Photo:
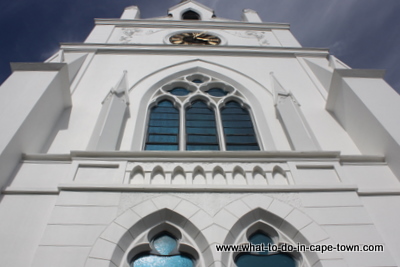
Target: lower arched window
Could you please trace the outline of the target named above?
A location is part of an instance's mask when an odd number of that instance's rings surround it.
[[[130,264],[131,267],[194,267],[193,259],[188,255],[178,252],[179,243],[178,240],[168,233],[164,232],[155,237],[150,243],[151,251],[142,253],[133,258]]]
[[[248,246],[254,251],[248,252],[244,252],[237,255],[235,259],[235,263],[238,267],[261,266],[268,266],[291,267],[297,267],[296,261],[293,257],[288,254],[277,251],[272,250],[268,250],[268,247],[275,246],[272,239],[267,235],[261,231],[257,231],[248,238],[249,243],[254,246]]]

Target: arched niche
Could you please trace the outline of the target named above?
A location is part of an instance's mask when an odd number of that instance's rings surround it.
[[[145,178],[144,172],[142,167],[139,165],[135,167],[134,167],[130,175],[130,178],[129,183],[132,184],[144,184]]]
[[[289,184],[287,176],[285,171],[279,166],[275,166],[273,169],[272,174],[273,180],[275,185],[287,185]]]
[[[162,167],[160,166],[156,166],[153,170],[151,174],[151,184],[165,184],[165,175]]]
[[[172,174],[172,184],[178,184],[176,185],[183,184],[187,184],[184,170],[179,166],[177,166],[174,170]]]
[[[201,166],[196,166],[193,172],[193,184],[206,184],[206,178],[204,170]]]
[[[267,183],[267,181],[265,173],[261,168],[262,167],[257,166],[255,167],[254,168],[252,173],[253,181],[254,185],[266,185]]]
[[[236,166],[233,171],[232,176],[233,180],[233,184],[238,185],[243,185],[247,184],[246,176],[244,171],[240,166]]]
[[[223,169],[219,166],[216,166],[214,169],[212,174],[213,178],[213,184],[216,185],[220,185],[228,183],[226,181],[225,171],[224,173]]]

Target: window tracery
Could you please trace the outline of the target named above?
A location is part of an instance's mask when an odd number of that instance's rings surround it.
[[[261,231],[258,231],[249,236],[248,241],[252,244],[256,246],[261,244],[260,248],[265,248],[265,250],[257,252],[247,252],[238,254],[235,259],[235,263],[238,267],[257,266],[270,266],[293,267],[297,267],[296,261],[293,257],[286,253],[279,252],[269,251],[268,250],[269,245],[273,245],[274,243],[273,239],[266,234]]]
[[[151,251],[141,253],[133,258],[130,264],[131,267],[153,267],[157,266],[170,267],[178,266],[185,267],[192,267],[194,266],[192,257],[184,253],[180,253],[178,249],[180,241],[167,232],[162,232],[151,240],[150,244]]]
[[[242,244],[246,246],[248,245],[250,251],[244,252],[235,252],[231,254],[231,260],[237,267],[252,266],[270,266],[291,267],[306,266],[301,253],[296,251],[290,252],[281,252],[280,247],[284,245],[287,247],[293,243],[290,239],[274,227],[263,222],[258,221],[243,230],[236,240],[236,244]]]
[[[161,87],[155,94],[153,102],[158,103],[150,109],[144,150],[205,150],[209,151],[216,150],[260,150],[259,142],[256,135],[252,118],[249,107],[236,88],[224,82],[212,77],[198,73],[194,73],[180,78]]]

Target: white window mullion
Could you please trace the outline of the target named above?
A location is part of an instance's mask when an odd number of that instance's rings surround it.
[[[186,140],[185,135],[186,137],[185,118],[185,108],[182,106],[181,105],[180,112],[180,121],[179,138],[179,151],[185,151],[186,149]]]
[[[218,108],[215,109],[216,125],[219,142],[220,151],[226,151],[226,149],[225,138],[223,129],[221,116]]]

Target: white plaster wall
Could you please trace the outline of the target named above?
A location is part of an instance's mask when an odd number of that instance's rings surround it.
[[[75,266],[83,266],[95,241],[108,224],[114,219],[117,214],[120,193],[94,192],[87,192],[83,193],[75,192],[61,192],[58,198],[50,217],[42,238],[35,254],[34,260],[31,266],[37,267],[50,266],[68,267]]]
[[[275,112],[270,84],[270,78],[268,74],[272,71],[286,89],[291,91],[301,105],[301,109],[323,150],[339,150],[346,154],[359,154],[359,151],[347,134],[325,109],[325,102],[321,95],[295,58],[257,57],[190,56],[168,55],[140,55],[118,54],[114,55],[98,54],[93,59],[73,94],[73,108],[69,117],[68,130],[58,132],[54,141],[49,150],[50,153],[63,153],[72,150],[82,150],[86,148],[101,108],[101,103],[110,90],[118,81],[123,71],[127,69],[127,77],[129,85],[132,89],[130,93],[130,117],[127,122],[120,150],[130,150],[133,142],[143,142],[145,123],[142,117],[146,114],[147,110],[143,108],[143,102],[150,101],[151,94],[160,86],[167,82],[168,75],[175,75],[180,72],[184,73],[185,69],[201,66],[211,69],[234,86],[241,86],[249,92],[242,91],[251,105],[253,101],[258,101],[264,115],[260,116],[258,112],[253,113],[262,139],[267,130],[271,132],[273,141],[277,150],[289,150],[290,147]],[[142,145],[135,145],[133,150],[140,150]],[[268,143],[265,139],[263,143]]]
[[[386,246],[385,248],[389,251],[394,258],[396,262],[396,266],[400,266],[400,254],[398,253],[400,250],[400,241],[398,237],[400,236],[400,231],[399,227],[400,221],[400,217],[398,216],[398,212],[400,209],[400,196],[389,196],[376,196],[362,197],[361,200],[366,209],[369,213],[374,223],[377,228],[379,233],[382,237]]]
[[[32,188],[41,189],[45,188],[50,189],[57,189],[58,184],[72,181],[69,175],[71,170],[71,166],[69,162],[64,163],[62,162],[56,163],[40,162],[25,163],[19,166],[18,170],[16,170],[16,174],[13,178],[9,186],[15,188]]]
[[[51,213],[58,196],[46,195],[3,195],[0,207],[0,230],[0,251],[1,265],[6,266],[31,266],[38,246],[45,230]]]

